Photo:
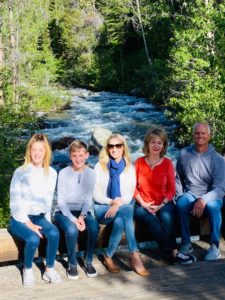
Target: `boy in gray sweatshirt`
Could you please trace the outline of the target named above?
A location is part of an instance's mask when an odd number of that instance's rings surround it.
[[[63,230],[65,234],[68,256],[68,260],[67,277],[71,279],[78,279],[77,265],[76,252],[76,248],[78,233],[87,230],[86,268],[86,273],[88,277],[93,277],[97,276],[97,272],[92,264],[94,247],[95,247],[98,236],[99,227],[98,223],[89,211],[92,205],[92,196],[95,183],[95,175],[94,170],[89,167],[85,163],[89,156],[87,145],[82,141],[76,140],[69,146],[70,157],[72,164],[61,170],[59,174],[57,187],[58,195],[56,211],[54,216],[56,224]]]
[[[189,219],[190,213],[199,218],[204,214],[206,214],[209,220],[210,226],[210,246],[204,258],[206,260],[214,260],[219,259],[221,255],[219,249],[220,230],[222,221],[221,210],[222,202],[225,192],[225,160],[220,154],[216,152],[213,146],[209,144],[210,136],[210,128],[208,124],[203,122],[195,124],[193,130],[194,144],[191,145],[181,150],[180,156],[178,159],[176,169],[176,184],[177,208],[181,226],[181,231],[182,245],[180,251],[181,253],[186,254],[193,252],[193,249],[190,240]]]

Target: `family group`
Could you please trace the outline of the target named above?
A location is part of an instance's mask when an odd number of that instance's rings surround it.
[[[107,249],[104,254],[103,263],[110,272],[117,273],[121,270],[119,265],[113,260],[113,256],[125,231],[132,269],[141,276],[151,275],[142,262],[135,237],[134,221],[142,224],[157,243],[165,259],[182,264],[190,264],[196,261],[196,257],[192,255],[193,249],[190,238],[189,222],[190,214],[199,218],[204,214],[208,217],[210,226],[210,246],[204,258],[206,260],[215,260],[220,258],[219,244],[221,221],[221,209],[225,192],[225,160],[214,148],[209,142],[211,134],[209,125],[204,122],[198,122],[193,128],[193,144],[181,150],[175,169],[171,160],[165,156],[167,151],[168,141],[167,135],[164,129],[158,126],[151,127],[146,134],[143,146],[143,156],[137,159],[133,166],[125,137],[119,134],[112,134],[107,140],[99,155],[99,160],[93,169],[86,164],[89,154],[87,145],[82,141],[74,140],[69,147],[69,156],[72,163],[60,171],[57,179],[57,172],[50,166],[51,156],[51,147],[45,134],[34,134],[28,142],[23,166],[16,169],[13,175],[10,188],[10,206],[11,214],[9,230],[12,236],[24,242],[24,266],[22,276],[24,286],[33,286],[35,282],[32,267],[34,255],[41,239],[47,239],[45,270],[43,274],[43,279],[52,283],[63,281],[58,272],[54,269],[54,265],[60,237],[58,232],[64,232],[67,246],[68,264],[66,271],[67,277],[71,279],[78,279],[79,275],[77,269],[76,246],[79,232],[86,231],[86,244],[85,271],[88,277],[94,277],[98,275],[93,263],[93,255],[99,232],[99,224],[111,224],[112,228]],[[182,241],[179,251],[176,241],[176,217],[179,222]],[[52,203],[56,185],[57,185],[57,203],[52,215]]]

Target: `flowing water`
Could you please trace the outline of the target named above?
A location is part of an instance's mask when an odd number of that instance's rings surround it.
[[[56,141],[64,137],[72,137],[80,139],[89,144],[91,138],[92,132],[95,127],[102,127],[121,134],[126,138],[131,151],[133,161],[138,157],[143,155],[141,151],[145,134],[150,125],[155,124],[163,125],[170,137],[176,126],[174,123],[165,116],[163,110],[150,103],[145,99],[126,95],[107,92],[97,92],[93,93],[86,90],[72,90],[73,97],[72,98],[71,108],[60,113],[50,115],[45,121],[46,127],[41,132],[48,134],[50,141]],[[64,163],[68,163],[68,149],[54,150],[53,164]],[[170,141],[167,155],[174,161],[177,157],[178,151],[173,142]],[[89,164],[94,165],[97,160],[97,156],[91,155],[89,159]]]

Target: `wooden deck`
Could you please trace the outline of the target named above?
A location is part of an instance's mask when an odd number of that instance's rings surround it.
[[[159,259],[158,250],[149,250],[142,253],[142,257],[151,272],[150,278],[143,278],[134,273],[129,267],[128,255],[127,252],[118,252],[117,257],[123,270],[118,274],[110,274],[102,265],[100,261],[96,258],[94,263],[99,274],[97,278],[87,278],[81,267],[79,267],[79,272],[80,278],[74,281],[66,278],[65,271],[65,260],[58,260],[55,267],[62,276],[63,282],[59,284],[50,285],[44,282],[41,278],[42,265],[38,260],[34,266],[36,282],[35,288],[23,288],[21,284],[20,270],[22,267],[20,264],[0,267],[0,300],[17,299],[35,299],[39,300],[44,299],[52,299],[56,300],[63,299],[67,300],[78,299],[159,299],[199,299],[204,300],[225,299],[225,244],[223,240],[221,244],[222,259],[214,262],[205,262],[201,260],[209,244],[198,241],[194,243],[195,254],[198,258],[198,262],[189,266],[173,265],[169,265]]]

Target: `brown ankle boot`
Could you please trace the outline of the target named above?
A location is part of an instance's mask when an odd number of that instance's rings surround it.
[[[144,266],[140,257],[140,256],[138,252],[135,252],[131,253],[131,266],[134,271],[141,276],[146,277],[150,275],[150,273]]]
[[[119,266],[116,264],[114,262],[112,258],[105,255],[104,256],[103,263],[111,273],[118,273],[120,270]]]

